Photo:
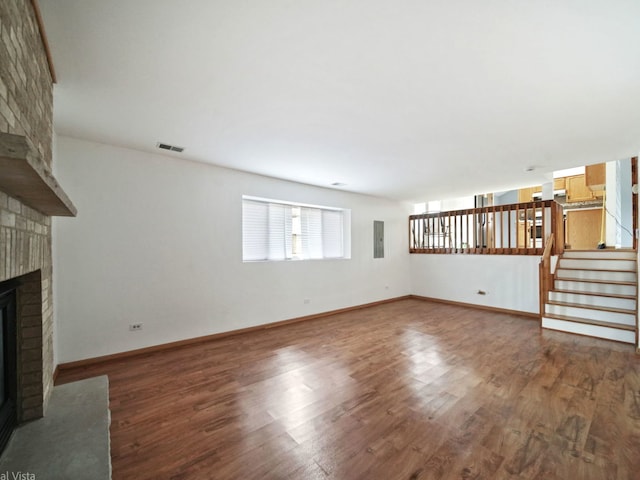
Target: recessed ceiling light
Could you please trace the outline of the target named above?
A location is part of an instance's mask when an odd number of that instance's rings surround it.
[[[160,149],[177,152],[177,153],[181,153],[184,151],[184,147],[181,147],[172,145],[162,142],[157,142],[156,147]]]
[[[339,182],[335,182],[330,185],[337,187],[341,187],[346,186],[346,183]]]

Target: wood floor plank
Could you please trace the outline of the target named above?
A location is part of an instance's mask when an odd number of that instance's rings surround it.
[[[113,479],[349,479],[444,479],[538,479],[632,480],[640,469],[640,360],[632,346],[540,329],[538,323],[520,316],[408,299],[318,319],[105,363],[61,371],[58,384],[107,373],[110,381],[111,439]]]

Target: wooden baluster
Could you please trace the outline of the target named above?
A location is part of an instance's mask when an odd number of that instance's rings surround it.
[[[532,208],[532,229],[531,227],[532,238],[531,247],[535,250],[537,246],[536,241],[537,238],[536,233],[537,209],[537,205],[533,203]]]
[[[524,225],[521,231],[522,239],[521,237],[520,241],[521,248],[526,248],[527,246],[527,210],[526,205],[523,205],[522,212],[523,225]],[[526,253],[526,250],[525,252],[522,253]]]
[[[482,210],[478,210],[477,212],[476,219],[476,246],[479,250],[478,249],[478,253],[483,253],[482,250],[482,240],[483,242],[482,235],[482,219],[483,217]]]
[[[555,254],[560,255],[564,252],[565,242],[566,239],[565,234],[564,213],[561,205],[556,203],[556,209],[555,240]]]
[[[474,253],[478,253],[477,249],[478,245],[478,215],[476,210],[474,209],[472,216],[473,218],[473,228],[474,236],[473,240],[474,246]]]
[[[527,243],[527,214],[526,205],[522,210],[523,225],[522,232],[522,238],[520,239],[520,243],[522,246],[522,248],[526,249]],[[526,250],[522,252],[526,254]]]
[[[409,222],[409,226],[411,230],[411,238],[413,241],[412,246],[414,250],[416,247],[416,223],[415,219],[411,219]]]
[[[488,207],[489,218],[491,219],[491,234],[490,241],[491,239],[490,246],[491,248],[490,253],[496,253],[497,239],[497,216],[495,207]]]
[[[435,233],[434,228],[435,230],[435,217],[431,215],[430,222],[430,229],[431,243],[431,247],[435,252],[436,244],[436,240],[434,235]]]
[[[494,253],[495,253],[496,241],[496,225],[497,221],[495,213],[495,210],[492,206],[489,210],[488,208],[488,214],[490,215],[491,221],[491,232],[492,232],[490,240],[490,246],[492,250],[490,250]]]
[[[510,208],[507,212],[507,223],[508,227],[507,236],[507,248],[511,249],[512,248],[511,239],[511,215],[512,211]]]
[[[428,218],[425,214],[425,216],[423,216],[423,247],[425,250],[428,249],[428,237],[429,233],[428,226]]]
[[[464,225],[466,222],[466,214],[465,214],[461,212],[460,217],[460,252],[463,254],[464,250],[463,246],[465,242],[464,240],[465,230]]]
[[[435,225],[434,218],[432,215],[430,218],[430,237],[431,249],[435,249],[434,227]]]
[[[430,236],[431,234],[429,224],[429,218],[427,215],[424,220],[425,222],[425,249],[429,249],[430,247]]]
[[[457,253],[459,252],[458,247],[459,243],[458,242],[458,234],[460,230],[458,227],[458,216],[460,216],[456,213],[453,218],[453,245],[455,249],[454,251]]]
[[[527,237],[527,240],[525,246],[528,249],[530,249],[532,245],[531,244],[531,236],[532,238],[531,231],[532,215],[531,210],[531,206],[530,203],[526,210],[526,220],[527,218],[525,233]]]
[[[413,243],[414,249],[419,249],[419,233],[418,226],[419,220],[418,218],[414,218],[412,223],[412,227]]]
[[[470,249],[472,248],[472,229],[471,231],[472,223],[472,215],[470,215],[469,211],[467,211],[466,220],[467,220],[466,237],[467,249],[467,253],[470,253]]]
[[[425,249],[429,249],[429,239],[430,235],[429,222],[429,217],[425,215],[424,220],[424,247]]]
[[[446,250],[448,249],[448,244],[447,240],[449,231],[448,216],[448,211],[447,214],[443,216],[443,222],[444,226],[443,229],[443,243],[444,253],[450,253]]]
[[[451,235],[450,236],[450,241],[451,245],[450,246],[452,249],[452,253],[457,253],[457,221],[456,223],[457,216],[455,213],[454,215],[449,217],[451,222],[451,220],[453,220],[452,224],[453,223],[452,227],[453,231],[453,235]],[[451,234],[451,227],[450,229],[450,234]]]
[[[487,208],[487,246],[488,250],[487,253],[492,253],[495,246],[494,242],[495,239],[496,218],[494,214],[493,208]]]
[[[451,249],[451,229],[450,212],[447,212],[446,219],[444,244],[446,253],[452,253],[450,249]]]
[[[490,253],[495,253],[496,241],[496,227],[497,219],[495,213],[494,207],[488,207],[488,217],[491,221],[491,234],[489,240]]]
[[[449,212],[447,218],[447,223],[448,221],[447,228],[447,235],[448,241],[449,253],[453,253],[452,237],[451,232],[452,234],[451,228],[452,230],[452,220],[451,222],[452,217],[451,212]]]
[[[437,249],[438,245],[438,241],[437,232],[440,231],[436,228],[438,228],[437,222],[438,224],[438,216],[437,214],[432,217],[432,226],[433,224],[432,235],[433,245],[434,251]]]
[[[541,230],[541,247],[544,251],[546,244],[545,236],[547,235],[546,230],[546,223],[547,209],[546,205],[542,205],[541,208],[542,217]]]
[[[501,207],[497,206],[499,207],[494,207],[493,213],[495,234],[494,239],[494,245],[496,253],[500,253],[502,242],[501,236],[502,234],[502,225],[501,216],[500,211],[501,213]]]
[[[469,215],[469,211],[467,211],[466,218],[467,227],[466,230],[466,236],[467,252],[468,254],[471,248],[471,231],[470,227],[471,225],[472,215]]]
[[[466,222],[466,216],[467,215],[462,212],[460,214],[460,252],[463,254],[464,250],[463,246],[465,242],[464,240],[465,230],[464,226]]]
[[[489,235],[490,230],[489,225],[488,208],[483,208],[482,213],[483,211],[483,230],[482,234],[483,238],[482,239],[481,244],[484,250],[483,253],[489,253],[488,248],[490,248]]]
[[[516,208],[516,221],[515,228],[516,226],[515,233],[516,233],[515,237],[515,247],[517,251],[517,253],[521,253],[519,252],[520,238],[520,209],[518,205]]]
[[[499,206],[496,210],[496,214],[499,218],[499,224],[496,228],[499,233],[499,243],[497,238],[496,241],[496,248],[499,248],[498,252],[502,254],[504,247],[504,224],[503,213],[504,211],[502,206]]]
[[[452,253],[457,253],[457,214],[454,213],[451,218],[453,225],[453,235],[450,236],[451,240]]]
[[[450,232],[449,213],[448,211],[447,214],[443,216],[444,227],[443,230],[443,243],[444,253],[449,253],[448,248],[450,247],[450,243],[448,240]]]

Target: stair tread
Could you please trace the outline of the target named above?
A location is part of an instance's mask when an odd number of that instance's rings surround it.
[[[634,331],[635,333],[636,327],[633,325],[629,325],[612,322],[606,322],[594,320],[587,319],[576,317],[545,313],[543,316],[545,318],[553,319],[571,322],[575,323],[579,323],[612,328],[621,330]]]
[[[606,280],[584,279],[572,277],[564,277],[556,275],[555,280],[568,281],[573,281],[589,283],[609,284],[616,285],[629,285],[636,286],[638,282],[634,281],[626,281]]]
[[[582,268],[562,266],[563,265],[559,262],[556,270],[586,271],[609,272],[635,273],[637,273],[637,269],[609,269],[587,268]]]
[[[586,292],[577,290],[561,289],[554,289],[549,292],[554,292],[561,293],[582,295],[597,296],[613,298],[625,299],[632,300],[636,300],[636,297],[633,295],[629,295],[609,293],[591,292]]]
[[[625,260],[632,261],[636,258],[607,256],[606,254],[597,254],[593,256],[589,257],[590,256],[575,257],[571,256],[567,256],[563,254],[561,257],[562,258],[574,260],[583,260],[587,259],[604,260]],[[622,253],[633,253],[631,252],[619,252]],[[590,252],[581,252],[584,253],[592,253]]]
[[[588,252],[605,254],[606,253],[614,253],[618,252],[623,253],[631,253],[636,251],[632,248],[606,248],[604,249],[569,249],[565,250],[565,254],[570,253],[568,254],[575,252],[584,253]]]
[[[588,305],[577,303],[557,301],[548,301],[547,304],[550,305],[564,306],[571,307],[588,309],[608,312],[625,314],[636,315],[636,310],[618,308],[614,307],[608,307],[593,305]]]

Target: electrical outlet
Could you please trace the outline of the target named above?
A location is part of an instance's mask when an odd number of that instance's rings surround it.
[[[132,331],[137,331],[142,330],[143,324],[141,323],[136,323],[134,324],[130,324],[129,326],[129,330]]]

